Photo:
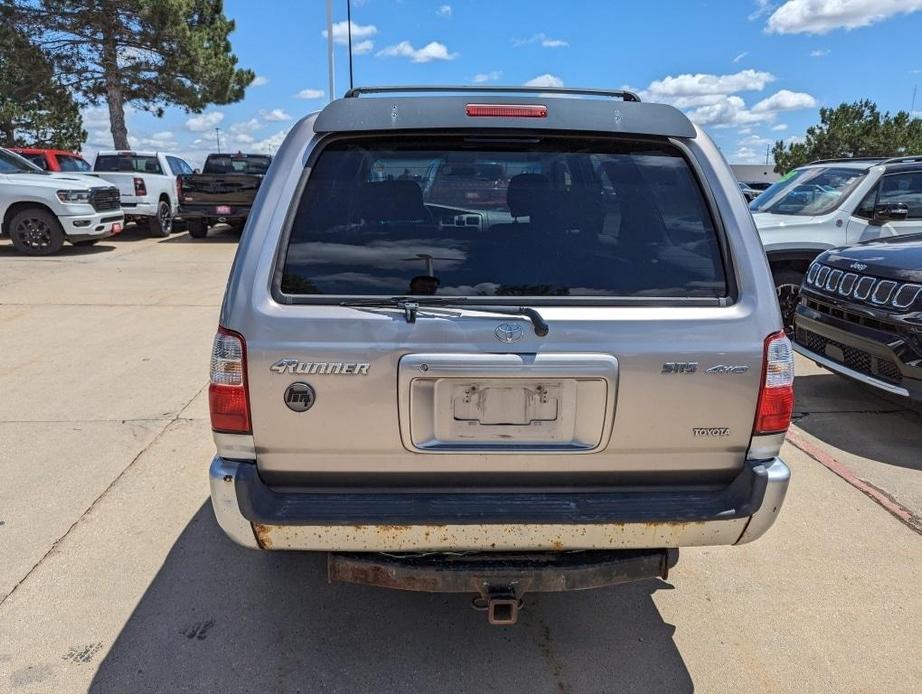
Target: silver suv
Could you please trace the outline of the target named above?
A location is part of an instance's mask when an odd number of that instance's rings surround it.
[[[773,524],[785,496],[790,471],[777,456],[791,416],[793,365],[763,247],[736,181],[715,145],[679,111],[667,105],[641,103],[633,93],[540,88],[359,88],[300,121],[288,135],[259,190],[229,280],[211,362],[210,408],[217,454],[211,465],[212,500],[218,521],[232,539],[251,548],[362,553],[330,559],[333,577],[417,589],[407,557],[432,554],[441,568],[467,553],[505,561],[524,552],[547,559],[578,549],[587,563],[614,549],[661,557],[655,572],[662,576],[680,546],[739,544],[757,539]],[[407,560],[389,573],[367,569],[370,563],[396,560]],[[432,578],[427,589],[454,589]]]

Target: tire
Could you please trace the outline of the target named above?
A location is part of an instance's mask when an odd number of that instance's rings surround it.
[[[186,223],[189,236],[196,239],[206,238],[207,234],[208,228],[204,221],[200,219],[189,219]]]
[[[40,208],[28,208],[19,212],[10,220],[8,228],[11,239],[15,248],[24,254],[36,256],[42,256],[56,253],[64,246],[65,236],[59,221],[52,213]]]
[[[794,317],[800,297],[800,287],[804,277],[803,273],[795,270],[785,269],[773,273],[773,277],[785,332],[789,338],[793,338],[794,324]]]
[[[149,230],[152,235],[164,238],[169,237],[172,231],[173,217],[171,206],[167,200],[161,199],[158,204],[156,215],[148,219]]]
[[[72,245],[79,247],[90,247],[96,245],[100,239],[87,239],[89,240],[84,240],[72,242]]]

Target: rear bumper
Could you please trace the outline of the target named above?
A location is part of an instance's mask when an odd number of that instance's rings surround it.
[[[221,214],[217,212],[218,204],[181,204],[179,213],[183,219],[189,220],[195,219],[223,221],[232,220],[245,220],[249,214],[250,210],[250,205],[243,206],[229,205],[230,212]]]
[[[771,527],[782,505],[790,477],[788,467],[778,458],[748,463],[735,481],[721,489],[703,491],[699,488],[685,490],[575,493],[561,492],[470,493],[325,491],[321,492],[280,492],[267,486],[259,477],[255,464],[214,458],[210,471],[212,504],[219,524],[232,539],[244,546],[266,549],[326,551],[552,551],[566,549],[635,549],[735,544],[755,540]]]

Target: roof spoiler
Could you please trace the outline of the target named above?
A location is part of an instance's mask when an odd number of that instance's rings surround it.
[[[508,130],[527,129],[530,133],[538,130],[629,134],[690,139],[696,137],[698,131],[685,114],[670,105],[642,103],[637,95],[631,91],[544,87],[505,87],[491,86],[464,86],[358,87],[349,90],[343,98],[332,101],[318,115],[313,127],[314,133],[365,132],[388,132],[398,130]],[[467,106],[486,105],[545,105],[540,118],[504,114],[473,117]],[[375,94],[388,95],[378,98],[358,98]],[[470,104],[475,95],[481,95],[477,104]]]

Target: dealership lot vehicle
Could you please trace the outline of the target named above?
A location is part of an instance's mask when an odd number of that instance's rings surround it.
[[[739,187],[743,195],[747,202],[752,202],[760,193],[760,191],[755,189],[748,184],[739,181]]]
[[[210,226],[219,223],[226,222],[237,228],[241,228],[245,222],[258,189],[272,161],[272,157],[268,155],[238,153],[234,154],[209,154],[200,173],[187,174],[180,177],[181,203],[180,212],[191,237],[204,239]]]
[[[259,192],[229,283],[212,360],[210,403],[218,454],[211,467],[213,507],[222,526],[235,541],[252,548],[367,552],[481,552],[475,575],[515,573],[518,567],[496,565],[489,553],[632,549],[660,575],[672,560],[669,547],[747,543],[767,532],[780,511],[790,473],[777,455],[791,415],[793,363],[761,245],[736,181],[708,137],[672,106],[640,103],[632,93],[560,90],[474,89],[443,96],[412,94],[413,88],[358,89],[296,125]],[[480,186],[444,201],[411,178],[434,164],[499,165],[508,176],[505,205],[479,204]],[[513,620],[519,589],[485,579],[481,598]],[[370,555],[343,559],[351,576],[376,574],[356,567]],[[408,169],[408,178],[378,176],[378,171]]]
[[[867,240],[922,231],[922,155],[891,158],[822,160],[796,169],[763,192],[750,206],[771,266],[786,331],[791,332],[801,283],[808,266],[822,251]]]
[[[120,232],[124,221],[117,189],[92,176],[77,174],[49,174],[15,153],[0,148],[0,232],[11,240],[18,251],[31,255],[48,255],[58,252],[66,241],[76,245],[93,245],[99,240]]]
[[[192,173],[192,169],[186,161],[176,155],[159,152],[125,151],[102,151],[97,154],[93,168],[95,175],[116,185],[121,193],[122,206],[128,219],[145,225],[151,234],[158,237],[167,237],[173,232],[174,218],[178,212],[180,196],[178,180],[181,175]]]
[[[43,170],[54,172],[67,172],[86,173],[93,169],[88,162],[82,158],[79,153],[63,150],[39,148],[33,148],[11,147],[10,150],[25,158]]]
[[[795,350],[834,371],[887,392],[922,402],[922,233],[904,237],[894,237],[825,252],[810,267],[801,290],[801,299],[795,319]]]

